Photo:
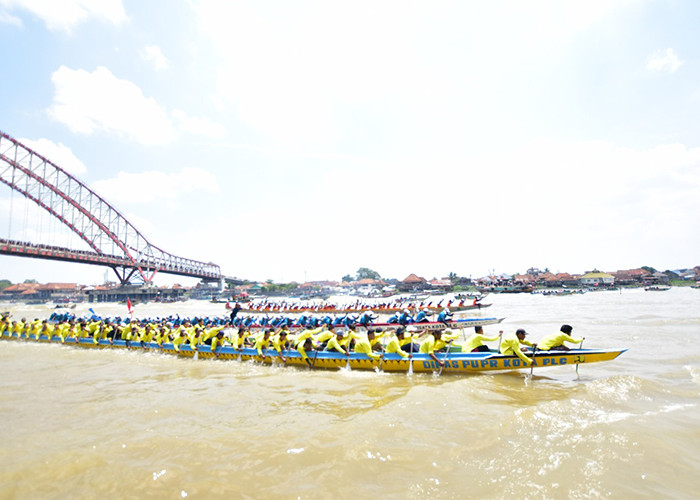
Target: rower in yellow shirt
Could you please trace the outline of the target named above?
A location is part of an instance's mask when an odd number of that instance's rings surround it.
[[[248,332],[245,327],[240,327],[238,330],[237,335],[234,336],[232,340],[232,345],[233,349],[239,351],[245,346],[246,336]]]
[[[312,336],[322,331],[324,327],[320,327],[315,329],[306,329],[295,336],[294,343],[295,349],[299,352],[303,360],[306,361],[309,366],[313,366],[307,354],[306,355],[307,351],[315,349],[314,348]]]
[[[535,348],[538,346],[524,339],[527,333],[524,329],[517,329],[515,333],[508,335],[503,338],[499,347],[500,353],[506,355],[517,355],[528,367],[533,361],[523,353],[520,347],[521,344]]]
[[[181,346],[185,344],[189,341],[187,334],[186,329],[182,328],[177,332],[179,332],[173,340],[172,344],[175,350],[176,351],[180,351]]]
[[[498,340],[503,333],[501,330],[499,336],[489,337],[484,334],[482,326],[475,326],[475,333],[470,336],[462,346],[462,352],[490,352],[490,348],[483,343],[485,342]]]
[[[569,325],[566,324],[561,326],[560,332],[543,337],[538,344],[538,349],[545,351],[554,350],[558,350],[567,351],[571,349],[567,346],[563,342],[568,342],[577,344],[581,344],[586,337],[576,338],[571,337],[571,333],[574,329]]]
[[[354,352],[364,354],[373,360],[377,360],[381,358],[381,355],[373,352],[372,347],[372,342],[375,338],[375,334],[374,331],[368,331],[366,338],[358,339],[355,343]]]
[[[312,337],[314,341],[315,345],[322,349],[323,349],[329,340],[335,337],[334,329],[331,326],[329,329],[328,325],[324,325],[321,330],[321,331],[313,335]]]
[[[406,358],[410,356],[408,352],[407,354],[401,347],[400,342],[401,338],[405,335],[405,330],[401,327],[397,330],[396,335],[391,336],[389,341],[386,345],[385,352],[391,354],[399,354],[402,358]]]
[[[277,334],[272,337],[272,344],[273,348],[277,351],[279,357],[283,363],[286,363],[286,359],[283,354],[283,352],[288,346],[288,339],[287,341],[288,334],[288,330],[286,327],[282,327]]]
[[[25,327],[26,318],[23,318],[19,321],[15,321],[13,326],[12,333],[18,338],[20,338]]]
[[[341,353],[344,355],[349,355],[349,350],[346,351],[342,344],[344,340],[344,334],[341,328],[336,328],[335,332],[335,336],[328,340],[325,350],[328,351],[336,351]],[[346,341],[349,342],[349,334]]]
[[[202,332],[201,328],[197,326],[198,327],[194,327],[188,341],[193,350],[196,350],[198,345],[202,344]]]
[[[271,332],[270,329],[265,329],[263,335],[257,339],[254,348],[258,353],[258,354],[263,362],[265,357],[263,350],[269,348]]]
[[[41,327],[36,337],[38,340],[41,336],[46,335],[47,341],[51,341],[54,333],[54,326],[47,321],[48,320],[43,320]]]
[[[439,360],[435,353],[437,342],[441,342],[442,332],[441,330],[435,330],[431,331],[429,336],[421,343],[419,352],[423,354],[427,354],[435,361],[441,366],[444,366],[444,360]]]
[[[420,346],[417,342],[420,336],[408,332],[405,326],[400,326],[396,331],[396,335],[398,339],[399,345],[402,350],[411,354],[419,352]]]
[[[220,349],[229,341],[224,337],[224,333],[220,328],[216,334],[211,343],[211,351],[218,357]]]
[[[209,328],[203,328],[202,341],[204,343],[209,343],[213,342],[213,340],[218,334],[221,331],[225,328],[225,324],[221,326],[217,326]]]

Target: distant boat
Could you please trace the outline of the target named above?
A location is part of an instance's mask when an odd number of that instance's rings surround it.
[[[645,291],[667,291],[671,289],[671,287],[670,286],[652,285],[653,286],[649,286],[645,287]]]
[[[495,286],[491,286],[477,287],[478,291],[482,293],[490,293],[488,292],[497,293],[530,293],[534,290],[534,286],[528,285],[522,284],[524,285],[513,285]]]

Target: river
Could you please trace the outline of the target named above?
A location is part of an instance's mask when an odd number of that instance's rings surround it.
[[[319,371],[216,360],[193,360],[133,351],[89,350],[66,346],[10,341],[0,341],[0,498],[304,498],[572,498],[699,498],[700,478],[700,289],[675,288],[664,292],[625,290],[550,297],[530,294],[491,295],[483,302],[494,304],[477,315],[505,317],[503,324],[485,327],[487,335],[526,327],[533,341],[567,323],[574,326],[573,336],[585,336],[584,348],[630,348],[614,361],[579,366],[579,375],[572,366],[535,369],[531,380],[526,371],[462,376],[411,375],[352,371]],[[136,315],[224,314],[223,305],[192,301],[178,304],[145,304],[136,306]],[[15,317],[47,317],[51,310],[44,306],[1,305]],[[99,315],[125,314],[125,305],[80,304],[76,313],[93,307]]]

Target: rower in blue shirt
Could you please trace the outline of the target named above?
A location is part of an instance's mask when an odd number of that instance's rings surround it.
[[[444,308],[440,313],[438,316],[437,321],[447,324],[447,322],[451,320],[453,313],[450,312],[449,308]]]
[[[414,322],[414,320],[410,313],[411,312],[407,309],[403,309],[405,310],[399,315],[398,319],[398,323],[405,326]]]

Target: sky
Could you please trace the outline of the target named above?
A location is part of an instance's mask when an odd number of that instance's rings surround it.
[[[553,0],[433,1],[339,1],[95,0],[0,0],[0,129],[73,174],[120,211],[153,244],[177,256],[219,264],[224,275],[259,281],[339,280],[365,266],[388,278],[405,279],[411,272],[428,279],[455,274],[474,278],[493,273],[522,273],[532,267],[558,272],[612,271],[648,266],[661,270],[700,266],[700,3],[693,0],[592,0],[581,2]],[[58,244],[53,238],[72,238],[4,184],[0,188],[0,237]],[[0,256],[0,279],[103,283],[104,268]],[[183,278],[160,275],[157,280],[183,282]]]

